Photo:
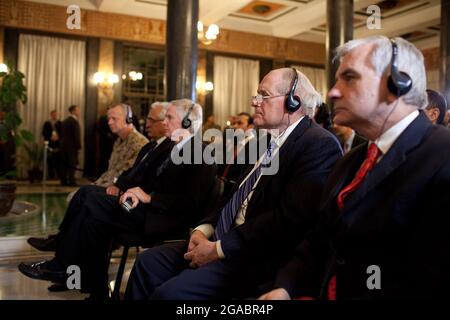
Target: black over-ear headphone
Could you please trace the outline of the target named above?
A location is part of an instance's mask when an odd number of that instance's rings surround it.
[[[187,129],[191,126],[192,122],[189,118],[189,116],[192,111],[195,104],[192,104],[189,109],[188,111],[182,120],[182,122],[181,124],[183,129]]]
[[[394,39],[391,39],[392,48],[391,69],[391,74],[388,78],[387,86],[389,91],[396,96],[399,97],[409,92],[412,86],[412,79],[407,73],[399,71],[397,64],[398,48],[396,43]]]
[[[125,106],[126,110],[126,119],[125,119],[127,124],[129,124],[133,123],[132,111],[130,106],[127,104],[123,104],[121,105]]]
[[[298,110],[301,106],[301,101],[299,97],[300,96],[295,95],[295,91],[298,83],[298,77],[297,70],[294,68],[291,69],[294,71],[294,77],[292,83],[291,88],[286,98],[285,103],[286,110],[291,113],[292,113]]]

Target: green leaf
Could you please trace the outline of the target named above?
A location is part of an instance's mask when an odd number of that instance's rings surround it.
[[[34,134],[31,132],[27,130],[22,130],[21,129],[20,134],[23,138],[25,140],[29,142],[34,140]]]
[[[15,135],[12,137],[14,142],[17,147],[21,146],[22,144],[22,140],[20,136],[19,135]]]

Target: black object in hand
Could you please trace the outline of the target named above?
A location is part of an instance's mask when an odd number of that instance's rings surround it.
[[[121,205],[122,208],[125,212],[130,213],[133,208],[132,209],[133,202],[132,204],[132,200],[131,198],[127,198]]]

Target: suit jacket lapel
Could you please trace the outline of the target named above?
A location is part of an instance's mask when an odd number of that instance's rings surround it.
[[[156,146],[156,147],[147,157],[147,159],[143,159],[148,163],[150,163],[153,161],[162,153],[166,151],[166,148],[170,147],[170,146],[172,143],[170,139],[168,138],[167,138],[163,141],[162,141],[160,145]]]
[[[255,193],[260,190],[263,190],[269,181],[277,175],[281,173],[283,169],[287,167],[289,162],[293,155],[292,152],[288,152],[292,150],[292,146],[305,132],[311,125],[311,119],[306,116],[300,122],[297,126],[292,132],[287,139],[283,144],[278,152],[279,160],[279,170],[276,175],[262,175],[255,189]],[[257,199],[257,194],[253,194],[251,199],[250,204]]]
[[[364,143],[354,148],[341,159],[336,165],[333,169],[334,175],[329,177],[333,182],[329,184],[333,186],[330,191],[325,190],[324,199],[322,207],[328,206],[330,202],[335,200],[340,190],[345,186],[350,183],[363,162],[367,152],[367,143]]]
[[[417,118],[407,127],[394,143],[388,152],[367,176],[362,183],[349,198],[344,207],[344,212],[349,211],[356,205],[372,190],[385,179],[406,160],[407,154],[420,144],[431,124],[425,117],[426,117],[422,111]]]

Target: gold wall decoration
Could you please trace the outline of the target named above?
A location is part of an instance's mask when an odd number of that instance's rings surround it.
[[[0,26],[11,27],[85,36],[162,45],[165,45],[165,21],[118,14],[87,10],[81,9],[81,29],[69,30],[66,26],[67,14],[66,7],[19,0],[0,0]],[[323,65],[325,60],[325,46],[320,44],[261,35],[222,29],[217,40],[210,46],[199,45],[201,49],[219,52],[236,54],[245,56],[271,58],[280,59],[315,65]]]

